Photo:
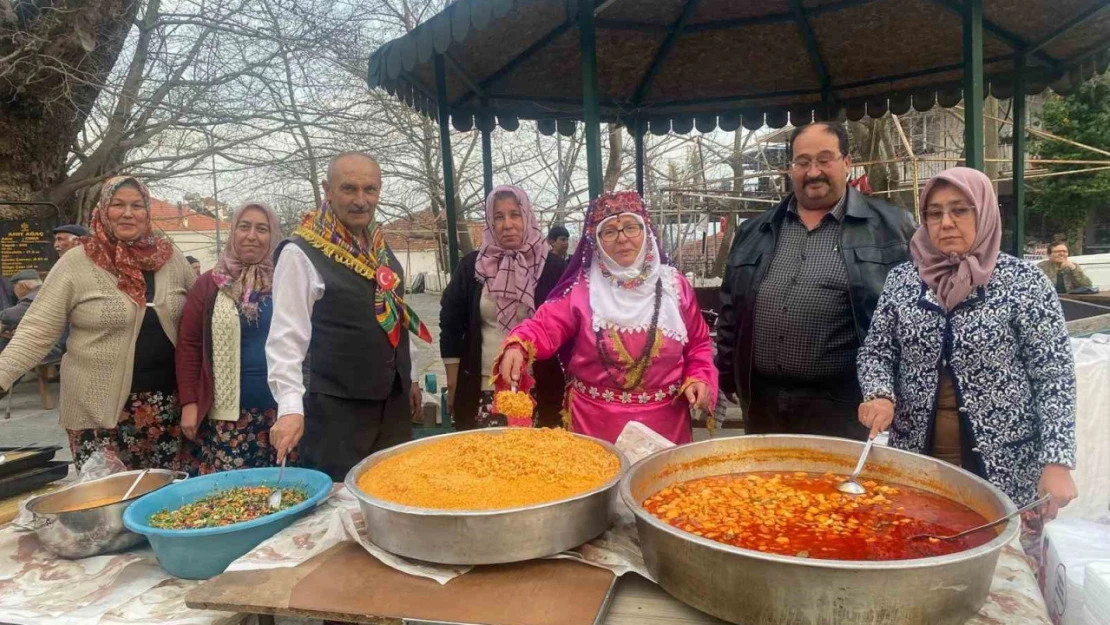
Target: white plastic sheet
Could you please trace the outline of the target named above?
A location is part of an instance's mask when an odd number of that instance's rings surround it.
[[[1105,625],[1110,624],[1110,561],[1104,562],[1090,563],[1085,567],[1084,584],[1085,600],[1084,611],[1085,625]]]
[[[1077,385],[1077,414],[1076,419],[1077,467],[1073,475],[1080,496],[1059,512],[1062,518],[1094,520],[1104,516],[1110,508],[1110,335],[1100,334],[1092,337],[1072,340],[1072,347],[1075,358]]]
[[[1044,534],[1044,568],[1041,576],[1043,593],[1050,617],[1056,625],[1085,625],[1083,611],[1086,602],[1085,575],[1088,565],[1095,563],[1110,563],[1110,525],[1075,519],[1057,519],[1046,526]]]

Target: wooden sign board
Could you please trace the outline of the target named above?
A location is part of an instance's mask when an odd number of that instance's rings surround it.
[[[48,272],[58,258],[52,246],[53,236],[52,231],[55,226],[54,220],[12,220],[0,222],[0,275],[8,277],[21,270],[32,269],[42,272]]]

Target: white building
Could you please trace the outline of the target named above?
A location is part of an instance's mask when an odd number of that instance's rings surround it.
[[[408,285],[420,273],[425,273],[429,290],[438,291],[446,284],[448,278],[442,251],[446,237],[446,225],[442,216],[436,218],[430,210],[426,210],[382,224],[385,240],[403,268]],[[483,223],[471,221],[465,224],[475,248],[480,244]]]
[[[217,221],[212,217],[194,212],[185,204],[175,204],[151,198],[151,219],[155,231],[169,239],[183,255],[195,257],[200,262],[202,271],[206,271],[214,266],[219,256],[219,251],[216,244],[216,233]],[[226,244],[226,238],[230,231],[230,226],[226,220],[221,220],[221,245]]]

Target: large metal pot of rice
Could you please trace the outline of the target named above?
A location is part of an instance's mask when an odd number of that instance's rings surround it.
[[[402,556],[430,562],[459,565],[474,565],[516,562],[548,556],[582,545],[603,533],[611,523],[611,505],[628,462],[614,446],[604,441],[576,434],[577,438],[597,444],[618,459],[620,468],[613,477],[597,487],[574,496],[529,506],[488,510],[438,509],[403,505],[371,496],[358,486],[359,476],[387,460],[419,448],[466,436],[500,436],[514,428],[491,428],[449,434],[421,439],[375,453],[356,465],[345,477],[345,486],[359,501],[369,540],[387,551]]]
[[[726,621],[746,625],[959,625],[977,613],[987,598],[1001,548],[1019,535],[1019,520],[1010,520],[992,541],[975,548],[946,556],[890,561],[823,560],[771,554],[736,547],[687,533],[656,518],[641,506],[645,499],[669,486],[697,478],[742,472],[787,471],[850,473],[862,450],[862,442],[827,437],[787,435],[755,435],[717,439],[666,449],[640,461],[627,472],[620,486],[621,497],[634,513],[646,565],[661,587],[683,602]],[[872,451],[862,477],[906,485],[949,498],[992,520],[1015,510],[1014,504],[1000,490],[969,472],[928,457],[876,445]]]

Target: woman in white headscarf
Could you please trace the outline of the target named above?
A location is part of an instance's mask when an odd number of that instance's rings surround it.
[[[506,381],[519,382],[529,363],[559,353],[566,367],[567,381],[563,413],[564,425],[573,431],[614,442],[629,421],[638,421],[677,444],[692,441],[690,407],[711,409],[716,399],[717,377],[708,330],[690,284],[662,255],[646,209],[637,192],[608,193],[594,201],[586,218],[586,233],[560,284],[534,317],[518,325],[506,339],[494,371]]]

